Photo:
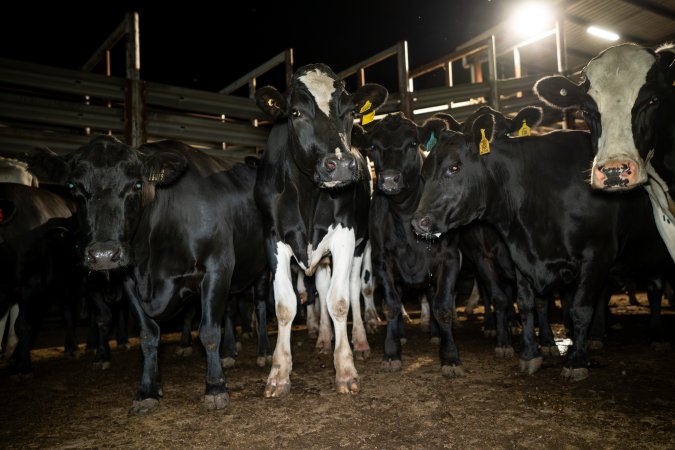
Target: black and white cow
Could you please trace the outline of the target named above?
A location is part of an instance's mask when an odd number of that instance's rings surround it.
[[[144,414],[157,408],[162,392],[159,381],[157,354],[160,338],[159,322],[178,314],[195,294],[201,299],[201,320],[199,336],[207,354],[207,376],[204,402],[207,409],[225,409],[229,400],[219,353],[222,321],[230,294],[247,289],[266,269],[266,260],[262,241],[261,220],[253,197],[256,169],[244,164],[230,165],[177,141],[160,141],[133,148],[110,136],[99,136],[72,153],[63,156],[43,155],[40,163],[29,168],[42,178],[41,170],[50,174],[45,177],[68,185],[77,203],[77,216],[86,244],[84,248],[84,264],[88,269],[99,271],[126,270],[124,289],[140,327],[140,338],[144,361],[140,386],[130,410],[131,414]]]
[[[256,92],[256,100],[261,109],[277,121],[271,129],[256,182],[256,201],[263,215],[267,255],[272,273],[278,330],[272,365],[265,390],[265,397],[278,397],[290,392],[291,352],[291,326],[297,310],[297,301],[291,279],[291,262],[293,258],[307,275],[314,275],[317,291],[325,300],[327,310],[333,321],[335,337],[334,359],[336,388],[341,394],[359,391],[359,381],[347,333],[347,321],[350,305],[360,290],[360,262],[367,232],[367,214],[369,203],[369,189],[366,164],[359,153],[351,149],[351,132],[355,118],[373,111],[386,101],[387,90],[380,85],[367,84],[350,94],[331,69],[324,64],[311,64],[300,68],[294,73],[288,91],[283,95],[272,87],[263,87]],[[356,352],[361,340],[353,337]]]
[[[558,131],[539,136],[507,137],[502,114],[492,111],[476,117],[469,132],[444,132],[425,162],[423,170],[425,189],[412,223],[418,233],[427,235],[461,227],[476,220],[483,220],[494,225],[507,244],[516,269],[519,311],[523,321],[521,353],[521,369],[530,373],[539,369],[542,360],[535,341],[533,313],[535,294],[545,296],[556,290],[568,289],[571,296],[570,312],[574,325],[574,345],[568,352],[562,376],[575,380],[588,377],[587,334],[595,303],[610,277],[656,273],[670,257],[652,219],[650,200],[644,190],[633,190],[621,196],[611,196],[588,188],[586,176],[588,163],[593,153],[590,135],[583,131]],[[644,215],[645,220],[633,220]]]
[[[628,43],[610,47],[591,60],[583,70],[584,80],[580,85],[560,75],[542,78],[534,86],[535,93],[547,104],[561,109],[578,108],[583,112],[585,120],[590,130],[595,154],[590,175],[590,183],[594,188],[613,191],[630,189],[645,183],[649,176],[660,176],[667,191],[675,191],[675,85],[675,46],[664,46],[656,51],[646,47]],[[674,210],[671,198],[670,207]]]

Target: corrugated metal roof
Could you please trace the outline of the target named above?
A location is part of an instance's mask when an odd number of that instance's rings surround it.
[[[625,42],[634,42],[655,48],[664,42],[675,40],[675,0],[568,0],[545,2],[561,11],[559,15],[566,42],[568,70],[573,71],[582,67],[591,58],[609,46]],[[495,34],[499,64],[507,74],[513,64],[513,48],[518,45],[524,73],[557,72],[555,56],[555,36],[549,36],[539,41],[520,46],[524,39],[512,31],[510,21],[505,21],[495,27],[490,29],[459,47],[460,49],[486,39],[491,35]],[[618,41],[611,42],[591,35],[586,31],[589,25],[595,25],[617,33],[620,37]],[[500,74],[499,78],[505,78],[504,74]]]

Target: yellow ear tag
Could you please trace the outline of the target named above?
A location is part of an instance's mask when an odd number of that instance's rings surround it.
[[[518,132],[518,136],[530,136],[530,128],[527,124],[525,119],[523,119],[523,123],[521,127]]]
[[[363,116],[362,115],[361,124],[364,125],[365,125],[373,121],[375,116],[375,111],[371,111],[371,112]]]
[[[490,145],[488,140],[485,135],[485,129],[482,128],[480,129],[482,137],[481,140],[479,144],[479,154],[482,155],[489,153],[490,153]]]
[[[366,100],[366,101],[362,107],[361,108],[359,112],[359,113],[363,113],[371,108],[372,104],[369,100]]]

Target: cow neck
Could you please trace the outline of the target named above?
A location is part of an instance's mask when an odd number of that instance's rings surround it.
[[[499,230],[502,235],[506,235],[513,221],[513,215],[509,212],[517,211],[519,206],[510,189],[509,189],[507,169],[509,160],[516,161],[518,158],[510,158],[506,153],[511,151],[511,145],[507,148],[499,148],[489,156],[481,156],[481,164],[484,166],[486,175],[485,180],[485,184],[480,190],[480,198],[475,200],[482,205],[482,210],[479,219],[490,223]]]
[[[388,195],[384,194],[388,201],[391,210],[401,215],[409,216],[413,214],[418,205],[422,195],[423,189],[423,183],[421,177],[418,177],[416,185],[410,189],[406,189],[395,195]]]
[[[663,120],[660,120],[657,126],[657,134],[655,137],[655,144],[653,152],[653,156],[650,161],[655,170],[666,184],[672,199],[675,195],[675,129],[672,125],[675,121],[675,100],[670,102],[669,108],[664,108]]]

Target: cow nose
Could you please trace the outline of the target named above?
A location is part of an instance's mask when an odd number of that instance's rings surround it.
[[[326,158],[324,165],[327,171],[330,172],[334,172],[337,167],[337,159],[335,158]]]
[[[415,231],[419,234],[429,234],[433,223],[431,217],[424,215],[415,215],[412,220],[412,224]]]
[[[118,268],[128,264],[128,259],[122,245],[116,242],[97,242],[89,245],[85,250],[85,263],[88,268],[92,270],[110,270]]]

